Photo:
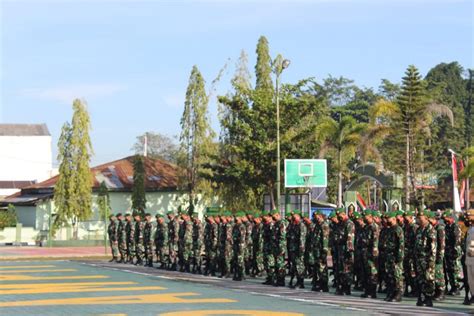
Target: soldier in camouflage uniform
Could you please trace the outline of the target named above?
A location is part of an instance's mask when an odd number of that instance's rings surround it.
[[[336,213],[339,221],[340,237],[338,244],[337,243],[338,261],[339,279],[337,283],[336,295],[351,295],[351,285],[353,277],[354,251],[354,243],[355,225],[349,218],[344,209],[338,209]]]
[[[251,266],[252,268],[253,253],[252,248],[253,250],[252,239],[252,232],[254,223],[253,222],[253,215],[251,212],[247,212],[247,213],[242,219],[244,226],[245,224],[246,230],[246,238],[245,242],[246,246],[244,250],[245,273],[245,274],[250,276]]]
[[[379,277],[378,281],[379,285],[378,293],[386,293],[387,290],[385,282],[386,278],[386,246],[389,227],[387,223],[387,219],[386,215],[389,213],[385,213],[381,218],[380,230],[379,241],[379,254],[378,271]]]
[[[116,216],[112,214],[109,216],[108,233],[109,241],[112,254],[112,259],[108,262],[117,262],[118,260],[118,244],[117,227],[117,223]]]
[[[155,252],[157,260],[157,263],[160,263],[160,269],[165,269],[167,265],[168,261],[168,228],[164,220],[163,215],[158,213],[155,217],[156,217],[156,228],[154,238]]]
[[[444,268],[445,246],[445,225],[437,220],[434,213],[430,212],[429,220],[431,225],[433,226],[436,232],[437,247],[435,265],[435,294],[433,298],[434,300],[439,301],[443,300],[445,297],[446,284],[445,279]]]
[[[122,214],[118,213],[116,217],[117,217],[118,222],[117,231],[118,245],[118,249],[120,254],[120,258],[119,263],[125,263],[127,260],[127,243],[126,224]]]
[[[193,224],[190,219],[189,215],[185,213],[181,213],[182,222],[179,229],[179,238],[178,251],[180,262],[180,272],[190,272],[190,260],[193,254],[192,248],[193,244]]]
[[[450,286],[450,291],[446,294],[451,295],[458,295],[460,294],[459,290],[460,286],[459,281],[461,278],[461,263],[462,249],[461,244],[462,234],[461,230],[459,226],[454,219],[452,214],[449,210],[443,213],[443,220],[445,223],[446,233],[445,256],[445,260],[446,272]]]
[[[238,212],[235,216],[235,224],[233,225],[232,234],[233,255],[234,269],[233,281],[242,281],[244,277],[244,273],[245,265],[244,256],[246,244],[246,227],[242,220],[246,215],[242,212]]]
[[[254,218],[254,223],[252,229],[251,235],[252,243],[252,259],[251,276],[253,277],[261,275],[264,270],[263,247],[263,227],[262,218],[259,212],[256,212]]]
[[[415,242],[415,248],[416,258],[415,262],[417,290],[418,296],[417,306],[427,306],[432,307],[433,305],[432,299],[434,294],[435,286],[435,268],[437,248],[437,244],[436,231],[430,223],[428,219],[430,210],[426,210],[418,212],[417,217],[419,228],[418,226]]]
[[[264,219],[262,235],[263,245],[262,251],[263,255],[263,264],[267,275],[266,280],[263,284],[268,285],[273,285],[274,280],[275,276],[275,260],[273,252],[273,248],[275,236],[275,231],[273,219],[269,213],[265,212],[263,217]]]
[[[364,248],[362,251],[363,273],[365,282],[364,283],[364,293],[360,296],[363,298],[371,297],[372,298],[376,298],[377,282],[378,275],[377,271],[377,267],[379,252],[378,248],[379,240],[379,226],[375,223],[373,218],[376,213],[371,210],[366,210],[364,213],[365,224],[363,233],[364,241]]]
[[[291,278],[289,286],[290,288],[294,288],[299,286],[299,288],[304,288],[304,272],[305,274],[304,258],[306,239],[306,226],[301,217],[301,211],[295,210],[293,213],[292,220],[289,225],[290,229],[288,230],[289,234],[288,242],[290,243],[289,247],[289,251],[292,255],[288,257],[292,259],[290,274]],[[295,285],[291,284],[295,275],[297,280]]]
[[[153,267],[153,241],[154,243],[153,236],[153,224],[151,221],[152,218],[150,213],[146,213],[145,216],[144,231],[143,236],[144,252],[145,266],[152,267]]]
[[[362,259],[362,252],[367,248],[366,241],[364,234],[365,223],[362,215],[358,212],[353,212],[352,219],[355,225],[355,236],[354,267],[354,290],[360,291],[364,289],[364,282],[365,278],[364,271],[364,263]]]
[[[179,231],[179,224],[178,219],[175,215],[173,211],[167,211],[168,223],[168,258],[169,256],[168,269],[176,272],[177,267],[178,253]]]
[[[386,258],[385,263],[387,294],[385,301],[393,302],[394,301],[399,302],[401,301],[404,288],[403,281],[403,270],[404,248],[404,235],[403,230],[399,225],[396,217],[397,215],[395,211],[394,211],[387,214],[387,221],[388,227],[385,248],[386,246],[385,252]]]
[[[143,264],[144,254],[144,228],[145,226],[141,219],[140,215],[138,213],[134,216],[135,222],[135,234],[134,238],[135,242],[135,254],[137,261],[136,259],[135,265],[139,265]]]
[[[312,242],[315,225],[315,224],[307,214],[303,215],[303,220],[306,227],[305,250],[304,256],[305,276],[313,276],[314,263],[313,250],[311,242]],[[312,213],[315,214],[317,213]]]
[[[272,215],[274,222],[274,243],[273,248],[275,267],[275,274],[276,278],[274,284],[276,286],[285,286],[286,267],[285,262],[287,245],[286,230],[286,221],[282,219],[280,213],[276,210],[272,211]]]
[[[126,232],[127,254],[127,263],[132,263],[133,265],[133,260],[135,256],[135,224],[131,215],[127,213],[125,217],[126,221],[126,225],[125,228]]]
[[[204,275],[210,275],[215,276],[217,266],[217,262],[216,260],[217,256],[218,232],[218,225],[215,221],[215,217],[212,214],[208,213],[206,217],[206,224],[204,232],[204,237],[205,255],[206,265]]]
[[[197,212],[194,212],[192,218],[193,225],[192,228],[192,245],[193,257],[192,255],[193,266],[192,273],[197,273],[202,274],[202,258],[203,246],[204,246],[203,242],[204,228],[202,223],[199,217]]]
[[[230,218],[230,212],[226,211],[222,217],[221,215],[221,225],[219,235],[220,248],[219,251],[220,258],[219,263],[220,261],[220,266],[221,278],[226,277],[226,278],[230,277],[231,270],[232,248],[232,228],[233,224]]]
[[[411,211],[406,211],[404,214],[404,221],[405,223],[404,228],[405,250],[404,262],[403,266],[404,266],[405,289],[404,296],[416,296],[415,275],[415,267],[414,263],[416,255],[414,249],[415,241],[417,226],[414,220],[414,213]],[[410,287],[411,292],[408,291]]]
[[[318,291],[329,292],[328,283],[328,277],[327,258],[329,250],[330,230],[330,225],[324,218],[323,214],[317,211],[314,216],[314,226],[311,241],[312,255],[314,262],[312,283],[313,285],[311,291]]]

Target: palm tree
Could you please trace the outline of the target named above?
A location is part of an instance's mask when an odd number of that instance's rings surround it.
[[[316,138],[321,144],[319,155],[321,158],[327,153],[332,153],[335,158],[335,167],[338,174],[338,197],[337,202],[338,206],[342,206],[342,186],[343,176],[348,170],[348,163],[355,155],[362,138],[362,133],[366,128],[365,124],[359,123],[352,117],[348,116],[345,116],[338,122],[329,117],[323,120],[315,129]]]
[[[408,68],[402,80],[402,87],[400,95],[394,101],[380,100],[372,107],[370,112],[371,120],[378,125],[380,130],[383,130],[386,135],[398,136],[402,138],[405,150],[405,160],[404,164],[405,174],[405,189],[406,209],[409,209],[412,191],[415,186],[414,167],[416,148],[416,142],[424,137],[429,139],[431,135],[430,126],[435,117],[443,116],[447,117],[453,125],[454,121],[453,114],[449,107],[445,105],[433,102],[427,98],[421,78],[416,67],[411,65]]]

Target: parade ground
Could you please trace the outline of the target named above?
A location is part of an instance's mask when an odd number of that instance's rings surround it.
[[[3,260],[0,264],[0,315],[185,315],[272,315],[276,316],[285,315],[405,315],[409,314],[436,315],[452,315],[473,314],[473,307],[462,305],[462,297],[449,297],[442,303],[436,303],[435,308],[415,307],[415,299],[406,299],[401,303],[388,303],[383,301],[383,294],[376,300],[359,298],[359,293],[353,292],[352,296],[336,296],[332,293],[324,294],[309,291],[310,285],[307,279],[307,289],[293,289],[260,285],[263,280],[250,278],[241,282],[199,275],[161,270],[124,264],[109,263],[103,260],[78,259],[73,261],[63,260],[37,260],[11,261]]]

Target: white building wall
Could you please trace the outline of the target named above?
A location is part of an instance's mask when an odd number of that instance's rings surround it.
[[[47,179],[51,177],[53,173],[52,166],[52,141],[51,136],[0,136],[0,146],[2,153],[0,156],[0,180],[35,180],[39,182]]]

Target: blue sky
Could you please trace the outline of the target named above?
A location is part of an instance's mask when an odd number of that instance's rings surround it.
[[[225,63],[229,64],[228,70],[217,88],[217,94],[226,92],[237,59],[242,48],[248,52],[251,69],[255,61],[255,46],[259,36],[264,35],[268,38],[273,56],[280,53],[293,61],[282,77],[284,82],[293,82],[306,77],[324,78],[328,75],[350,77],[358,85],[377,88],[382,78],[399,81],[409,63],[416,65],[423,75],[439,62],[459,61],[464,68],[473,68],[473,2],[468,0],[383,0],[245,1],[82,1],[0,0],[1,53],[0,58],[0,121],[6,123],[47,123],[53,137],[54,149],[63,123],[71,117],[72,98],[81,97],[87,101],[93,127],[92,136],[95,153],[92,165],[128,156],[137,135],[150,131],[178,135],[187,80],[193,64],[197,64],[209,84]],[[218,129],[215,99],[210,106],[213,126]]]

